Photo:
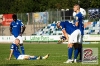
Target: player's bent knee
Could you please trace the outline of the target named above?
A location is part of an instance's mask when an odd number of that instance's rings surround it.
[[[70,44],[70,48],[74,47],[73,46],[73,44]]]
[[[68,44],[68,49],[70,46],[70,44]]]

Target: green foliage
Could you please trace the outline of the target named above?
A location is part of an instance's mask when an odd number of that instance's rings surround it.
[[[87,8],[85,9],[90,8],[99,8],[100,6],[99,2],[100,4],[100,0],[0,0],[0,11],[1,15],[3,13],[21,13],[34,12],[45,11],[49,9],[62,9],[73,8],[73,5],[78,3],[78,5],[79,3],[82,8]]]

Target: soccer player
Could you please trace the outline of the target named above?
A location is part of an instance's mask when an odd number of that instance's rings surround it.
[[[13,20],[10,25],[10,32],[13,36],[14,41],[17,37],[20,41],[20,46],[22,53],[22,54],[26,54],[25,53],[23,45],[23,42],[22,35],[24,32],[26,27],[25,26],[22,22],[22,21],[17,19],[17,15],[13,14],[12,16]]]
[[[11,44],[10,49],[10,54],[8,60],[11,60],[12,55],[14,55],[14,57],[18,60],[37,60],[42,59],[46,59],[50,56],[48,54],[45,56],[38,56],[40,57],[35,56],[25,55],[21,55],[21,54],[18,47],[20,42],[20,40],[19,39],[15,39],[15,42]]]
[[[68,60],[65,62],[63,63],[72,63],[72,56],[73,48],[73,44],[76,43],[76,44],[80,42],[81,34],[80,30],[78,29],[77,28],[74,24],[70,23],[67,21],[63,22],[58,22],[57,25],[58,28],[61,28],[64,35],[66,37],[68,41]],[[74,61],[76,64],[76,60],[78,55],[77,56],[78,52],[78,48],[76,47],[75,46],[74,57]]]
[[[86,13],[84,14],[85,11],[81,13],[80,8],[81,7],[77,4],[73,6],[74,13],[75,11],[76,13],[74,21],[75,25],[79,30],[80,28],[81,34],[81,42],[79,44],[79,49],[80,59],[78,60],[82,61],[82,45],[84,33],[84,28],[91,24],[91,22],[83,23],[83,19]]]
[[[83,16],[81,12],[80,11],[80,7],[77,3],[76,5],[74,5],[73,9],[75,13],[76,11],[76,14],[74,22],[76,27],[78,27],[79,30],[80,28],[81,34],[81,44],[80,42],[79,47],[80,59],[82,62],[82,44],[84,32],[84,27],[83,20]]]

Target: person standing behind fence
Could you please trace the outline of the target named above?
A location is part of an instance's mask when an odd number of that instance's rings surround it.
[[[22,22],[22,21],[17,19],[17,15],[15,14],[13,14],[12,17],[13,20],[10,25],[10,32],[12,35],[14,40],[13,43],[14,43],[16,38],[18,38],[20,41],[20,46],[22,54],[25,54],[25,52],[23,44],[22,34],[24,33],[26,27],[25,26]]]

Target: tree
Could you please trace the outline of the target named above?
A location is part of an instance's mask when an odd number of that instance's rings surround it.
[[[59,9],[59,10],[62,9],[73,8],[73,5],[78,3],[78,5],[79,3],[81,7],[86,9],[89,8],[99,8],[100,6],[99,2],[100,4],[100,0],[0,0],[0,7],[1,5],[0,9],[0,13],[21,13],[34,12],[45,11],[49,9],[49,10],[53,10],[56,9],[54,10]]]

